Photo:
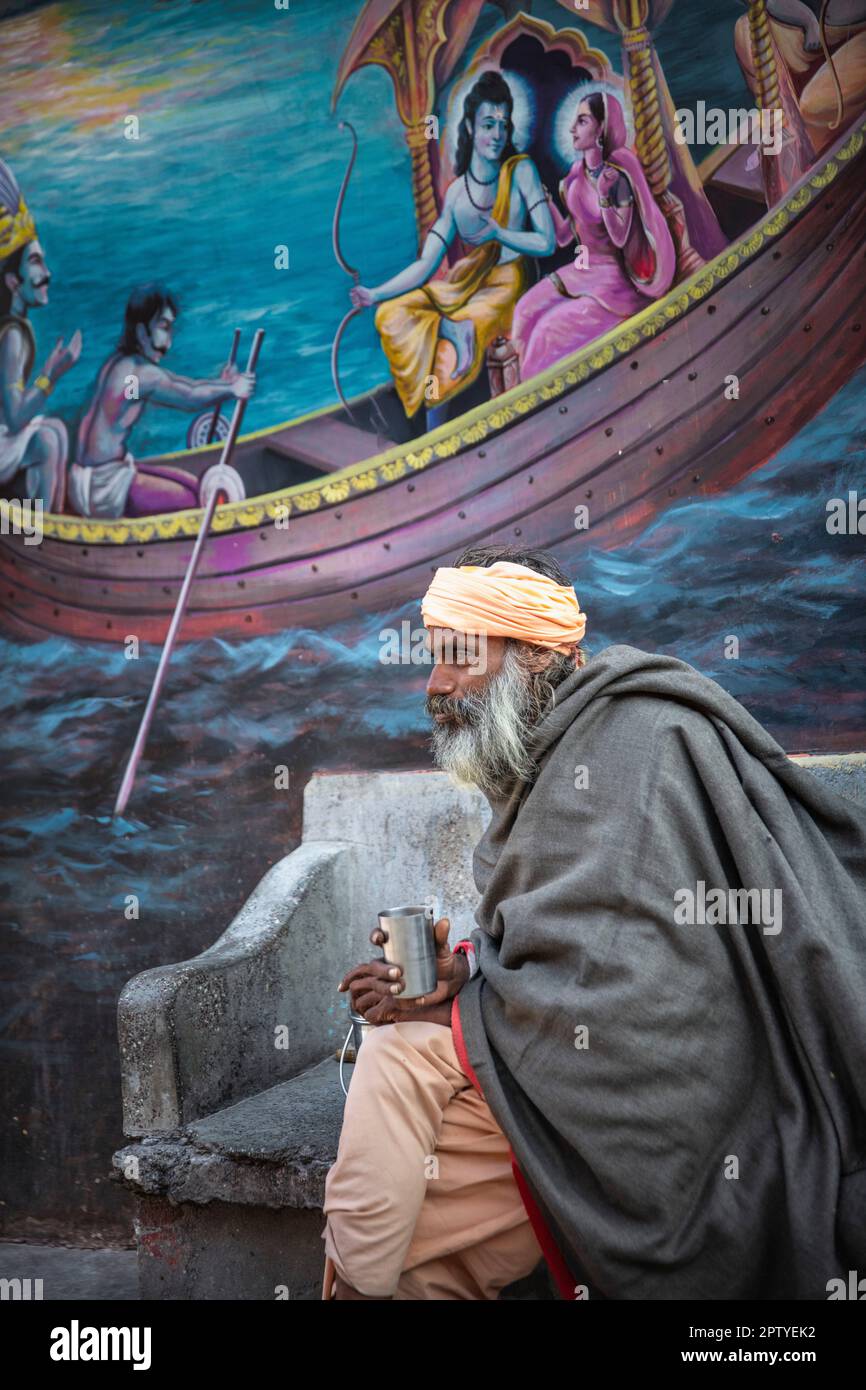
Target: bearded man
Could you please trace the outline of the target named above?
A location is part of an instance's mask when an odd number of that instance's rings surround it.
[[[357,966],[343,980],[354,1007],[372,1024],[355,1062],[336,1162],[325,1185],[325,1296],[339,1299],[492,1299],[544,1257],[564,1299],[827,1299],[830,1281],[866,1264],[866,810],[792,763],[771,736],[723,688],[677,659],[616,645],[583,663],[584,614],[562,569],[545,553],[493,547],[465,551],[454,567],[437,570],[421,606],[437,657],[427,688],[436,759],[456,780],[481,786],[493,814],[472,862],[480,900],[472,940],[447,950],[447,918],[436,924],[440,984],[428,999],[400,1001],[400,969],[379,960]],[[478,653],[445,650],[455,635],[477,634]]]
[[[82,343],[80,331],[75,332],[66,346],[60,338],[31,383],[30,376],[36,360],[36,341],[30,312],[47,305],[52,276],[30,212],[11,169],[0,158],[0,485],[10,485],[22,497],[41,501],[48,511],[62,511],[65,499],[68,435],[63,421],[44,412],[47,399],[57,382],[79,359]]]

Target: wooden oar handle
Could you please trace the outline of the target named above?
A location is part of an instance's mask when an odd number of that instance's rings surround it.
[[[206,441],[208,444],[212,442],[214,438],[222,404],[225,397],[215,405],[211,420]],[[231,348],[227,364],[229,366],[234,366],[236,362],[238,348],[240,343],[241,331],[239,328],[234,328]]]
[[[247,373],[255,372],[257,362],[261,347],[265,334],[265,330],[259,329],[255,334],[246,369]]]
[[[247,402],[245,399],[237,399],[228,434],[224,442],[220,462],[221,466],[228,464],[240,429]],[[265,335],[264,330],[260,329],[255,333],[246,368],[247,373],[254,373],[263,340]]]

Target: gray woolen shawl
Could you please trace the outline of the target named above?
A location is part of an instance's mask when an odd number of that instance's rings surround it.
[[[481,970],[457,996],[467,1058],[572,1275],[594,1297],[618,1299],[827,1299],[827,1280],[866,1273],[866,810],[795,765],[762,726],[720,686],[679,660],[619,645],[601,652],[557,687],[555,706],[536,726],[530,747],[540,772],[491,802],[493,817],[474,854],[474,876],[481,896],[473,938]],[[704,888],[781,889],[782,929],[773,935],[757,924],[676,924],[674,894]]]

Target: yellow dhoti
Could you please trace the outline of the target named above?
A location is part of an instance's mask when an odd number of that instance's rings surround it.
[[[425,401],[434,406],[467,387],[478,377],[488,346],[498,334],[509,335],[515,304],[528,286],[527,266],[524,257],[499,265],[500,244],[487,243],[456,263],[442,278],[381,304],[374,318],[404,410],[411,417]],[[471,367],[456,379],[451,377],[456,359],[454,345],[440,338],[440,327],[443,316],[455,321],[472,320],[475,326],[475,346]],[[507,225],[513,167],[524,155],[515,156],[506,160],[500,173],[497,197],[490,216],[501,225]]]

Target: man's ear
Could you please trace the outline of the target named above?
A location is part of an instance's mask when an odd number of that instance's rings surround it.
[[[22,282],[21,278],[13,271],[7,271],[4,276],[6,287],[13,295]]]
[[[523,643],[522,663],[525,670],[535,673],[545,670],[551,663],[553,659],[553,653],[551,649],[531,643]]]

